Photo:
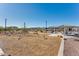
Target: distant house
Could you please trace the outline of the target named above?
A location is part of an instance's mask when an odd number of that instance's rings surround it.
[[[79,28],[78,27],[74,27],[73,29],[72,27],[72,31],[74,31],[79,32]]]
[[[64,27],[65,31],[64,30],[65,34],[72,35],[79,34],[79,27],[77,26],[66,26]]]
[[[48,28],[48,32],[51,33],[53,33],[55,30],[55,32],[59,32],[67,34],[72,33],[79,33],[79,26],[70,26],[66,25],[62,25],[57,27],[52,27]]]

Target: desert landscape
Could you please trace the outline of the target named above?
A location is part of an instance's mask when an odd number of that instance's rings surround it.
[[[61,4],[57,3],[53,4],[53,3],[48,4],[48,3],[43,4],[39,3],[38,4],[32,3],[34,4],[30,3],[18,4],[17,3],[15,4],[11,3],[13,4],[6,4],[8,3],[4,4],[5,3],[1,4],[0,5],[0,55],[3,56],[79,56],[79,45],[78,47],[79,43],[79,19],[78,14],[79,16],[79,10],[75,10],[78,9],[79,5],[73,4],[65,4],[67,3]]]
[[[20,34],[16,33],[18,34],[12,34],[8,35],[8,34],[3,35],[5,34],[0,34],[0,48],[2,48],[5,54],[5,55],[16,56],[57,56],[58,54],[59,49],[61,41],[61,38],[59,37],[55,37],[47,36],[50,34],[44,33],[18,33]]]

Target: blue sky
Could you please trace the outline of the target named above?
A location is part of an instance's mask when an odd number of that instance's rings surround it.
[[[7,18],[7,21],[8,25],[6,26],[14,26],[23,27],[23,23],[26,22],[26,27],[45,27],[45,23],[46,19],[48,22],[48,26],[55,26],[64,25],[62,24],[67,25],[75,25],[79,26],[79,4],[72,4],[74,3],[70,4],[64,3],[66,4],[62,3],[64,4],[60,3],[56,3],[58,4],[54,3],[48,4],[49,3],[45,4],[46,3],[39,4],[41,3],[33,4],[27,3],[25,4],[0,4],[0,26],[4,26],[4,19]]]

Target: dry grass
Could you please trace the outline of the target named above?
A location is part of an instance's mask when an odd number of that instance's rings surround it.
[[[61,40],[59,37],[50,37],[46,34],[30,34],[20,35],[16,34],[16,35],[7,36],[3,35],[0,35],[0,44],[2,43],[2,45],[0,45],[1,47],[5,53],[9,55],[9,54],[13,56],[28,56],[26,55],[33,56],[53,56],[51,55],[55,56],[59,53],[58,52]]]

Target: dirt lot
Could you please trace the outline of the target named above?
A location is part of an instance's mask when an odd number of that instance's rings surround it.
[[[1,35],[0,33],[0,48],[2,48],[5,54],[6,52],[7,55],[18,56],[50,56],[48,55],[52,56],[56,56],[58,53],[59,48],[61,40],[59,37],[50,37],[46,34],[23,34],[9,35],[11,36],[7,35]]]
[[[79,43],[78,39],[79,41],[79,37],[76,41],[76,39],[68,39],[63,42],[65,42],[64,45],[64,56],[79,56]]]

